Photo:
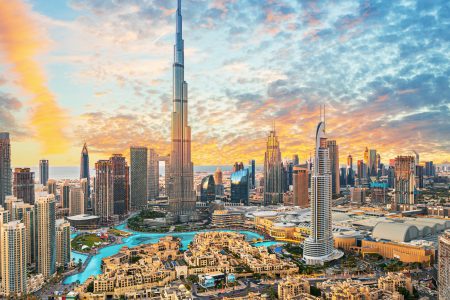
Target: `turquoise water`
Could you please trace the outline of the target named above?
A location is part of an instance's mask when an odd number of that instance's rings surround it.
[[[74,260],[76,264],[77,263],[78,263],[81,258],[82,263],[84,263],[88,257],[88,255],[79,253],[77,252],[72,251],[71,254],[71,260]]]
[[[269,247],[275,245],[281,245],[284,243],[273,241],[267,241],[263,242],[258,242],[251,245],[258,247],[264,246],[262,247]]]
[[[169,235],[181,238],[182,250],[186,250],[189,244],[198,232],[172,233],[146,233],[136,232],[126,229],[124,224],[123,224],[116,227],[117,229],[133,233],[133,235],[122,239],[123,244],[113,245],[103,248],[95,255],[91,259],[83,272],[69,276],[64,280],[64,284],[70,284],[79,281],[82,283],[86,281],[91,275],[97,275],[101,273],[101,263],[103,258],[117,254],[123,246],[134,247],[143,244],[150,244],[157,243],[160,238]],[[245,234],[247,239],[250,241],[254,239],[261,239],[264,237],[251,231],[239,231],[240,233]],[[73,252],[71,253],[72,257],[83,255]],[[232,230],[223,230],[227,232]],[[86,255],[84,259],[88,258]]]

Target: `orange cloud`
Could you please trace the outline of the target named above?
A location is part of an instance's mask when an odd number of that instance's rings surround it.
[[[36,59],[37,55],[42,52],[45,44],[39,36],[39,32],[36,30],[37,24],[35,24],[30,16],[30,8],[19,0],[10,0],[6,1],[0,1],[0,49],[4,51],[4,56],[8,62],[12,65],[12,69],[18,77],[17,82],[24,91],[32,96],[31,106],[32,110],[31,119],[31,124],[36,130],[35,135],[38,141],[42,144],[45,154],[54,154],[59,153],[68,149],[68,141],[64,135],[63,128],[66,120],[66,114],[57,103],[54,96],[47,86],[47,80],[42,68]]]

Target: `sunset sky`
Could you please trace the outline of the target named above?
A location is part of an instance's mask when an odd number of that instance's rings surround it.
[[[303,162],[313,148],[315,128],[319,120],[319,105],[326,104],[328,137],[337,140],[343,164],[348,153],[361,160],[365,146],[379,150],[383,162],[400,154],[410,154],[413,149],[420,153],[421,160],[450,161],[450,0],[395,1],[231,0],[183,0],[184,34],[186,51],[185,76],[189,86],[189,110],[193,141],[192,154],[195,165],[229,164],[254,158],[262,164],[268,132],[275,120],[283,157],[290,157],[297,152]],[[0,0],[0,130],[12,133],[12,166],[36,166],[39,159],[47,158],[53,166],[78,165],[83,142],[87,142],[92,163],[115,152],[127,154],[130,145],[146,145],[165,155],[169,152],[173,50],[176,0]]]

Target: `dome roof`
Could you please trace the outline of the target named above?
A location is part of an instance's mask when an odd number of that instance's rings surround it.
[[[374,228],[372,233],[372,237],[376,239],[381,239],[400,242],[408,242],[412,240],[420,237],[420,233],[418,228],[415,225],[402,223],[392,222],[393,223],[385,222],[379,222]]]

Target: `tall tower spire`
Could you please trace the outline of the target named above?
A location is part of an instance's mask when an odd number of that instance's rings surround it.
[[[174,48],[173,79],[173,100],[171,144],[170,162],[169,165],[167,193],[169,200],[169,209],[178,221],[183,221],[192,217],[195,210],[195,193],[193,189],[193,165],[191,161],[191,129],[188,124],[188,87],[187,83],[184,79],[184,42],[182,36],[182,25],[181,0],[177,0],[176,23],[176,36]]]

